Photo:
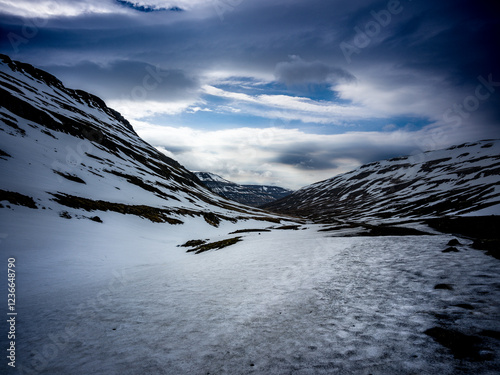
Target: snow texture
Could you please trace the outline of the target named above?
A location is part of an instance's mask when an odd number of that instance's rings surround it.
[[[473,335],[486,330],[500,331],[498,260],[462,245],[459,253],[442,254],[451,236],[387,237],[331,237],[331,233],[319,233],[316,225],[290,230],[243,234],[243,241],[222,250],[194,255],[177,246],[190,237],[219,239],[221,230],[202,225],[173,231],[168,224],[152,224],[140,218],[121,216],[107,224],[56,218],[40,211],[34,214],[17,210],[3,229],[8,235],[2,245],[10,256],[16,256],[18,287],[19,373],[62,374],[367,374],[498,374],[500,359],[477,362],[459,359],[424,333],[430,327],[443,326]],[[497,340],[487,338],[483,354],[499,353],[500,346]],[[227,224],[223,231],[243,229],[243,224]],[[451,284],[453,290],[433,289],[439,283]],[[474,310],[462,309],[459,304],[470,304]]]

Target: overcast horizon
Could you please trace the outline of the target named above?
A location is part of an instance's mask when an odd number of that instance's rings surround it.
[[[132,1],[116,0],[0,1],[1,32],[0,52],[54,74],[68,87],[85,90],[99,96],[128,119],[142,138],[191,170],[212,172],[237,183],[274,185],[295,189],[333,176],[372,161],[446,147],[455,144],[500,137],[500,19],[497,6],[490,1],[372,1],[224,0]]]

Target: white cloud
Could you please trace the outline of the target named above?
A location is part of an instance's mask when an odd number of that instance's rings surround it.
[[[279,118],[287,120],[299,120],[306,123],[335,124],[341,124],[349,121],[376,117],[370,111],[366,111],[363,106],[357,105],[343,105],[327,101],[316,101],[309,98],[284,95],[250,95],[243,93],[227,91],[210,85],[203,85],[202,88],[205,94],[216,96],[232,100],[244,112],[254,115],[271,118]]]
[[[416,77],[413,73],[387,65],[387,66],[377,65],[373,67],[364,67],[362,71],[356,72],[357,81],[353,83],[343,83],[334,87],[339,93],[340,98],[351,101],[354,105],[362,108],[374,117],[413,116],[435,120],[439,120],[446,109],[455,100],[456,90],[448,86],[443,77],[437,76],[426,76],[420,75]]]
[[[23,17],[36,18],[48,18],[60,16],[71,17],[86,14],[106,14],[129,13],[137,13],[137,11],[124,6],[113,0],[87,0],[83,1],[65,0],[40,0],[36,1],[30,0],[0,0],[0,5],[3,12]],[[128,2],[135,6],[144,6],[159,9],[163,8],[168,9],[176,7],[186,10],[190,10],[203,8],[207,8],[207,0],[132,0]]]
[[[0,5],[3,12],[24,17],[43,18],[48,18],[58,16],[75,16],[92,13],[97,14],[115,13],[126,12],[126,8],[118,7],[110,1],[93,0],[81,1],[55,0],[41,0],[37,1],[27,0],[0,0]]]
[[[186,127],[178,128],[154,125],[144,122],[132,121],[133,126],[142,138],[191,170],[213,172],[235,182],[249,184],[254,183],[276,185],[296,189],[311,183],[319,181],[350,170],[364,163],[401,154],[408,154],[421,150],[420,146],[430,146],[432,135],[436,136],[436,130],[427,129],[417,132],[351,132],[343,134],[329,135],[308,134],[297,129],[267,128],[263,129],[251,128],[242,128],[222,130],[198,130]],[[306,166],[287,161],[289,154],[296,155],[299,160],[306,160]],[[441,133],[440,146],[447,146],[447,133]],[[309,162],[313,165],[324,164],[327,167],[316,169],[306,167]]]
[[[275,79],[274,75],[270,73],[246,68],[244,69],[238,69],[232,66],[228,66],[221,70],[220,67],[218,69],[211,67],[211,69],[203,72],[203,77],[206,83],[210,85],[248,85],[255,86],[264,85],[274,81]]]
[[[195,99],[189,100],[174,102],[141,101],[125,100],[110,100],[107,102],[108,106],[116,110],[129,120],[133,120],[142,119],[148,117],[153,117],[159,115],[177,115],[187,111],[196,112],[201,110],[206,111],[208,110],[200,108],[197,104],[201,104]]]

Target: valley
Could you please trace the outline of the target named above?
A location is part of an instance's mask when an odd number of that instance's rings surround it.
[[[0,247],[5,261],[15,258],[17,291],[16,366],[10,374],[372,374],[496,374],[500,368],[500,282],[497,233],[500,202],[500,140],[484,140],[410,156],[375,162],[293,192],[277,189],[271,202],[259,208],[224,198],[203,184],[207,176],[194,174],[141,139],[127,120],[92,94],[68,88],[50,74],[2,55],[0,63]],[[241,186],[224,180],[224,185],[242,194]],[[256,187],[260,199],[270,200],[264,189]],[[7,321],[3,319],[0,329],[7,333]]]

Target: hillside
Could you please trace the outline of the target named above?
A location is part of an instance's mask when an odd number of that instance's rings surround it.
[[[221,221],[235,222],[250,219],[280,221],[274,216],[224,199],[206,189],[195,175],[139,138],[129,123],[117,112],[110,108],[99,98],[83,91],[68,89],[55,77],[30,65],[12,61],[2,54],[0,68],[0,96],[2,105],[0,109],[0,170],[2,177],[0,187],[1,215],[8,215],[7,210],[18,210],[20,206],[28,207],[32,210],[47,210],[67,218],[85,218],[99,222],[104,212],[114,213],[109,219],[123,214],[136,216],[157,223],[176,225],[200,219],[208,225],[218,226]]]
[[[240,185],[225,179],[215,174],[207,172],[194,172],[203,184],[211,191],[225,198],[250,206],[258,207],[282,198],[292,193],[292,191],[287,189],[275,186],[257,185]]]
[[[380,220],[388,219],[393,220],[413,218],[437,217],[445,215],[481,215],[500,214],[500,140],[486,140],[481,142],[468,143],[441,150],[433,151],[366,164],[350,172],[307,186],[280,200],[264,206],[265,208],[276,212],[292,214],[323,222],[339,219],[355,221]]]

